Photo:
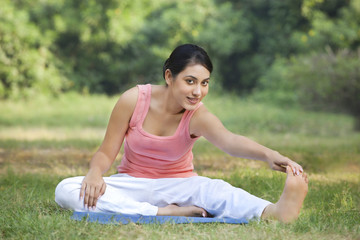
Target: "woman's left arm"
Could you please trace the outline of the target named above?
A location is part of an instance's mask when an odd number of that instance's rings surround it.
[[[223,151],[230,155],[243,158],[259,160],[268,162],[269,166],[274,170],[286,172],[286,166],[290,166],[294,174],[298,174],[303,171],[302,167],[297,163],[275,151],[263,146],[248,138],[231,132],[226,129],[218,118],[206,109],[206,108],[203,104],[195,113],[191,121],[190,128],[191,134],[198,136],[204,136],[209,141]]]

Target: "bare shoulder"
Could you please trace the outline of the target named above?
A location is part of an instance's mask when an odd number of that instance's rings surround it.
[[[134,88],[129,89],[122,94],[119,98],[115,106],[115,108],[124,108],[128,110],[134,110],[137,102],[138,96],[138,88],[136,87],[132,87]]]
[[[119,98],[112,112],[112,119],[116,122],[122,119],[127,122],[131,120],[130,119],[135,109],[138,97],[138,87],[134,87],[124,92]]]
[[[197,120],[205,119],[207,117],[205,116],[212,113],[206,108],[206,107],[203,103],[195,112],[192,118],[192,121],[194,118],[195,122]]]
[[[223,126],[222,125],[219,119],[212,113],[208,110],[204,104],[200,106],[193,116],[190,123],[190,130],[191,134],[198,136],[203,136],[207,130],[208,130],[219,125]]]
[[[205,120],[205,122],[209,122],[209,120],[217,119],[217,117],[212,113],[208,110],[204,104],[202,104],[196,111],[193,116],[192,119],[192,121],[197,122],[203,124]]]

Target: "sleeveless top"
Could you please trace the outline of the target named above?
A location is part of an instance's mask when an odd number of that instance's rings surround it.
[[[130,121],[128,130],[125,135],[124,148],[124,154],[121,163],[117,168],[119,173],[126,173],[133,177],[150,178],[184,178],[198,175],[192,170],[194,169],[192,161],[193,157],[192,149],[195,142],[199,137],[193,138],[190,135],[189,128],[190,120],[195,111],[203,104],[201,102],[193,111],[185,110],[176,131],[173,136],[159,136],[148,133],[142,127],[145,118],[149,110],[151,97],[151,84],[146,85],[138,85],[139,94],[135,109]]]

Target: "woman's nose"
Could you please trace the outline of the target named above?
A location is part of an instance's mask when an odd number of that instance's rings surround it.
[[[193,95],[199,97],[201,94],[201,89],[199,85],[195,85],[194,89],[193,90]]]

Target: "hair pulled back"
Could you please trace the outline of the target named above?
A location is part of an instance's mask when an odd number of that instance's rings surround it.
[[[212,63],[208,55],[204,49],[196,45],[192,44],[185,44],[179,46],[175,48],[169,57],[165,62],[163,68],[163,76],[165,79],[165,72],[168,68],[170,70],[173,77],[174,77],[182,71],[189,65],[201,64],[203,66],[211,73],[213,69]]]

